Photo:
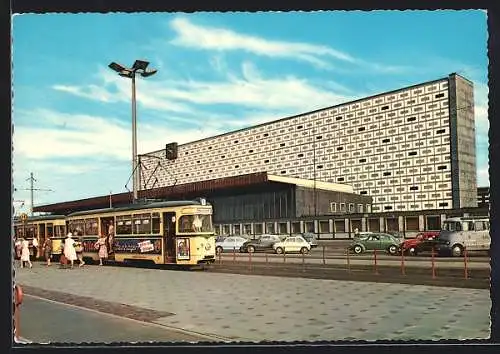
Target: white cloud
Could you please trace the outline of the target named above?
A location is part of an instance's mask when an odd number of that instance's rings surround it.
[[[276,78],[264,77],[252,62],[246,61],[242,65],[240,73],[227,72],[226,80],[212,81],[182,80],[175,80],[169,79],[158,81],[141,82],[141,86],[137,91],[137,100],[144,107],[161,111],[191,114],[197,117],[204,116],[207,112],[198,110],[194,105],[227,104],[272,111],[279,110],[291,110],[294,114],[344,102],[357,97],[338,94],[332,89],[335,83],[330,81],[324,90],[317,83],[291,76]],[[81,86],[54,85],[53,88],[73,95],[103,102],[113,102],[110,97],[119,97],[120,102],[130,102],[128,82],[105,72],[98,77],[104,83]],[[97,91],[95,87],[99,87],[99,94],[90,94]],[[346,91],[345,87],[338,87],[341,91]]]
[[[356,60],[348,54],[333,49],[326,46],[295,42],[276,41],[264,39],[259,37],[238,33],[227,29],[196,25],[184,18],[176,18],[169,23],[178,36],[170,42],[175,45],[192,48],[206,49],[223,51],[232,50],[244,50],[255,54],[272,57],[277,57],[294,58],[312,63],[321,66],[326,66],[330,65],[324,60],[318,58],[324,56],[343,61],[352,62]]]
[[[480,186],[490,186],[489,177],[488,164],[481,166],[478,166],[477,173],[477,185]]]

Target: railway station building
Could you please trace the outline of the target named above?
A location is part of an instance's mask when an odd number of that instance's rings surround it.
[[[487,208],[478,208],[478,191],[476,181],[476,161],[473,83],[460,75],[453,73],[446,77],[310,112],[184,144],[168,143],[166,148],[140,155],[139,198],[188,198],[205,197],[214,207],[214,222],[219,234],[247,234],[316,232],[320,238],[350,237],[353,230],[413,232],[438,229],[446,216],[487,215]],[[76,210],[128,203],[131,199],[130,192],[35,207],[34,211],[64,214]]]

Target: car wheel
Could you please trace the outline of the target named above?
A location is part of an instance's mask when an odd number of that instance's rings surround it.
[[[222,247],[218,246],[217,248],[216,246],[216,252],[217,254],[221,254],[223,251]]]
[[[307,254],[309,251],[307,247],[302,247],[300,251],[300,253],[305,254]]]
[[[458,257],[462,256],[463,252],[463,248],[459,245],[454,245],[452,248],[451,252],[453,257]]]
[[[282,254],[283,253],[283,249],[281,247],[277,247],[275,251],[276,251],[277,254]]]
[[[393,245],[392,245],[388,248],[388,252],[392,255],[395,255],[397,252],[397,246]]]
[[[254,246],[248,246],[247,248],[247,252],[250,253],[254,253],[255,251],[255,250]]]
[[[355,245],[353,249],[353,250],[355,254],[359,254],[362,253],[362,249],[363,250],[361,246],[359,245]]]
[[[412,248],[409,248],[408,253],[409,255],[416,256],[417,254],[416,249],[414,247],[410,247]]]

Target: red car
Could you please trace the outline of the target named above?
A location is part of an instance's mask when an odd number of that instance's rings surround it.
[[[415,238],[405,240],[401,246],[402,251],[411,255],[417,255],[418,253],[427,249],[425,246],[435,240],[439,235],[439,231],[424,231],[426,232],[421,232],[417,234]]]

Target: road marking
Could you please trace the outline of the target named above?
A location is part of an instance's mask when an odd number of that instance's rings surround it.
[[[227,342],[232,342],[238,339],[232,339],[214,334],[207,334],[190,330],[188,330],[172,326],[160,324],[159,323],[142,321],[126,317],[124,317],[88,308],[81,306],[66,303],[57,301],[34,295],[25,293],[24,296],[26,296],[53,303],[70,307],[81,310],[84,310],[118,319],[132,321],[139,324],[165,329],[184,334],[195,336],[206,339]]]

